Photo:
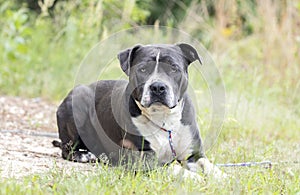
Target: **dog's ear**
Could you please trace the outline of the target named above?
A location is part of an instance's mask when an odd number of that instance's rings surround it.
[[[176,44],[181,50],[185,58],[188,62],[188,64],[190,64],[196,60],[198,60],[202,65],[202,57],[198,55],[198,53],[196,49],[192,46],[186,43],[180,43]]]
[[[141,45],[135,45],[134,47],[127,49],[126,49],[122,51],[118,54],[118,58],[122,69],[126,74],[128,76],[129,76],[130,70],[130,66],[134,56],[134,52],[141,47],[143,46]]]

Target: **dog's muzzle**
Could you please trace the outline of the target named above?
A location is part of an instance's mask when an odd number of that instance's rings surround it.
[[[172,94],[169,86],[162,82],[154,82],[149,85],[150,86],[145,87],[144,91],[145,90],[146,90],[143,94],[141,105],[146,108],[149,107],[154,104],[157,105],[163,105],[170,108],[174,106],[172,102],[173,97],[172,99],[173,94]]]

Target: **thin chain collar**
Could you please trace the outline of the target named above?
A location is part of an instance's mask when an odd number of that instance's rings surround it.
[[[176,151],[175,151],[173,142],[172,137],[172,130],[168,130],[158,125],[151,120],[146,116],[144,115],[152,124],[161,130],[167,132],[168,134],[169,145],[172,152],[172,155],[175,160],[177,157]]]

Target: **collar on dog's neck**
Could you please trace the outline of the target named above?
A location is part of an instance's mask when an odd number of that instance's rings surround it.
[[[167,132],[168,134],[169,145],[172,152],[172,155],[175,161],[177,159],[177,155],[175,150],[174,147],[172,137],[172,129],[169,129],[169,130],[163,127],[165,123],[161,126],[156,123],[152,120],[151,119],[150,113],[148,112],[146,108],[142,107],[139,102],[135,100],[135,101],[137,105],[141,111],[142,115],[150,122],[152,123],[152,125],[163,131]],[[179,108],[182,112],[183,106],[183,99],[181,99],[177,105],[173,108],[168,111],[171,113],[177,112],[174,110]]]
[[[177,157],[176,152],[174,148],[172,137],[172,130],[168,130],[158,125],[151,120],[146,116],[145,116],[149,121],[150,122],[154,125],[152,126],[155,126],[161,130],[167,132],[168,134],[169,145],[172,152],[172,155],[173,157],[175,161]]]

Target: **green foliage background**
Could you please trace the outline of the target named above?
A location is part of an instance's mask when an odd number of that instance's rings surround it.
[[[181,29],[189,33],[203,43],[212,54],[223,73],[227,88],[240,86],[243,90],[245,85],[263,85],[279,95],[290,96],[294,97],[299,91],[299,56],[300,34],[298,29],[300,2],[271,1],[263,2],[253,0],[243,1],[224,1],[220,0],[210,1],[199,0],[171,1],[107,0],[100,1],[96,0],[55,1],[51,0],[39,1],[25,0],[21,1],[8,1],[0,0],[0,42],[1,64],[0,93],[33,97],[40,96],[56,100],[62,98],[71,86],[78,65],[84,56],[94,44],[120,30],[140,25],[164,25]],[[239,75],[243,78],[243,82],[236,82]],[[298,97],[291,100],[299,103]]]

